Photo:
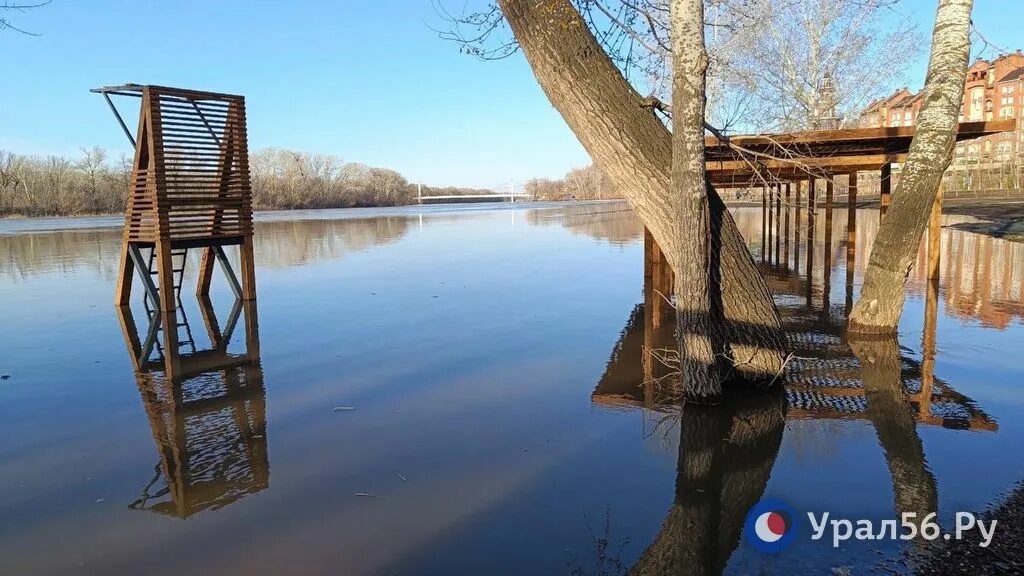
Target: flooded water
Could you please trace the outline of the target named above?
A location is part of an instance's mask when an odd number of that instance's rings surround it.
[[[121,238],[116,218],[0,223],[0,574],[551,574],[824,573],[846,566],[853,574],[912,570],[917,541],[846,542],[839,548],[803,537],[777,556],[757,551],[742,527],[748,508],[762,498],[778,498],[799,511],[880,522],[905,512],[936,510],[945,529],[956,511],[984,509],[1024,477],[1023,364],[1019,360],[1024,324],[1024,246],[957,230],[958,217],[946,216],[938,287],[926,281],[923,256],[912,274],[899,339],[851,345],[842,333],[843,315],[856,294],[878,222],[877,210],[857,213],[856,252],[850,253],[846,210],[835,210],[829,231],[820,212],[809,251],[806,236],[762,247],[761,209],[734,209],[791,331],[794,355],[784,390],[771,394],[738,394],[716,410],[674,407],[654,381],[663,371],[650,351],[671,341],[671,321],[654,290],[670,279],[646,249],[643,229],[625,204],[467,206],[261,214],[256,230],[258,304],[241,307],[218,275],[210,303],[191,296],[198,255],[189,255],[177,333],[179,354],[172,354],[136,288],[137,303],[125,314],[112,305]],[[166,357],[178,359],[179,383],[165,377]]]

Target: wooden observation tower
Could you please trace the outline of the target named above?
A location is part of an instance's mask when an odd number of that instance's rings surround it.
[[[103,95],[135,151],[124,226],[120,268],[115,301],[118,306],[128,305],[135,270],[153,304],[164,313],[174,311],[178,304],[188,248],[200,248],[202,253],[196,292],[200,296],[209,294],[215,260],[219,263],[236,297],[242,300],[255,300],[255,286],[252,212],[244,98],[240,96],[148,85],[127,84],[91,90]],[[133,137],[110,96],[141,97],[138,129]],[[237,277],[222,247],[239,245],[241,281]],[[149,249],[148,260],[143,256],[142,249]]]

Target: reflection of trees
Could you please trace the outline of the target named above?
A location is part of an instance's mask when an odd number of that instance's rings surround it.
[[[312,262],[339,258],[348,253],[357,252],[396,241],[405,235],[410,225],[411,216],[380,216],[365,218],[348,218],[332,220],[298,220],[258,222],[255,231],[255,247],[257,263],[264,266],[277,267],[291,266]]]
[[[574,234],[580,234],[616,245],[624,245],[642,238],[644,233],[643,226],[625,202],[604,202],[566,205],[553,208],[541,208],[530,210],[526,213],[527,222],[532,225],[544,226],[551,225],[560,225]]]
[[[829,430],[832,422],[861,418],[872,423],[891,476],[895,513],[914,512],[919,520],[937,509],[937,483],[929,468],[917,425],[986,431],[997,430],[997,424],[971,400],[934,374],[934,362],[938,285],[927,286],[922,361],[904,353],[895,339],[847,341],[843,308],[822,300],[808,304],[806,277],[779,264],[762,267],[778,304],[795,356],[786,370],[784,388],[776,399],[742,398],[717,408],[684,407],[680,421],[680,454],[676,498],[657,538],[633,569],[632,574],[720,573],[737,543],[746,511],[760,496],[781,442],[782,419],[816,421],[817,426],[795,427],[788,433]],[[595,404],[618,407],[648,408],[668,418],[679,408],[671,403],[677,396],[653,386],[659,374],[651,370],[650,349],[672,345],[672,322],[665,322],[655,310],[654,290],[666,286],[653,250],[645,252],[645,300],[633,309],[591,398]],[[790,438],[790,446],[799,449],[800,438]]]
[[[340,258],[347,254],[394,242],[404,236],[409,229],[411,216],[382,216],[363,218],[346,218],[330,220],[276,220],[257,222],[255,238],[256,261],[259,266],[282,267]],[[0,278],[17,280],[55,271],[65,272],[77,268],[94,269],[103,280],[114,281],[119,263],[120,231],[111,229],[42,232],[0,236]],[[197,269],[199,251],[190,251],[190,263],[186,270],[189,275]]]
[[[919,520],[937,509],[937,491],[935,478],[928,468],[923,445],[916,429],[915,415],[907,401],[902,379],[902,364],[896,338],[866,339],[852,339],[850,345],[860,364],[860,372],[867,402],[867,416],[874,426],[890,472],[895,496],[895,508],[898,513],[914,512]]]
[[[781,392],[769,393],[733,389],[722,405],[713,407],[683,406],[680,417],[680,435],[675,497],[657,536],[630,571],[632,575],[659,576],[693,574],[720,574],[738,544],[747,512],[762,496],[781,445],[785,420],[785,403]]]
[[[0,235],[0,279],[11,281],[25,280],[37,275],[55,271],[65,274],[79,268],[93,272],[101,278],[113,282],[120,264],[118,251],[121,241],[121,231],[96,230],[57,231]]]

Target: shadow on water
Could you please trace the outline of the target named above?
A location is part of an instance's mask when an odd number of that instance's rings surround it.
[[[222,331],[212,303],[208,297],[196,297],[210,347],[197,346],[194,330],[183,306],[169,317],[146,308],[147,328],[140,334],[132,308],[117,307],[117,313],[134,369],[135,377],[159,456],[152,478],[129,508],[136,510],[147,510],[183,518],[208,510],[217,510],[246,496],[268,489],[270,470],[267,447],[265,394],[262,369],[259,364],[259,342],[256,302],[236,300]],[[239,320],[244,315],[246,345],[243,353],[230,353],[229,347]],[[169,339],[165,328],[173,323],[177,334]]]
[[[657,536],[628,574],[721,574],[739,542],[747,510],[761,498],[779,450],[786,421],[864,420],[872,425],[889,471],[893,495],[893,518],[913,512],[919,520],[938,511],[938,485],[928,462],[917,426],[939,426],[949,429],[988,432],[998,431],[998,424],[972,401],[934,374],[935,338],[939,292],[937,278],[927,281],[921,362],[914,359],[911,350],[901,347],[896,337],[850,338],[845,331],[845,317],[853,298],[853,275],[848,276],[846,305],[831,305],[829,295],[833,254],[824,254],[824,290],[818,291],[816,285],[766,249],[761,268],[776,298],[793,354],[781,385],[769,394],[733,388],[721,406],[714,408],[678,404],[678,379],[661,360],[662,350],[675,348],[674,312],[664,295],[672,294],[672,273],[649,234],[645,237],[644,299],[632,311],[591,398],[596,405],[622,409],[643,409],[654,415],[656,431],[669,422],[679,426],[679,450],[675,499]],[[813,272],[814,248],[809,235],[803,262]],[[847,243],[848,263],[856,261],[856,243]]]

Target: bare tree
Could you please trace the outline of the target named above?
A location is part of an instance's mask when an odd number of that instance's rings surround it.
[[[970,23],[973,0],[939,0],[922,106],[918,117],[916,131],[893,196],[893,201],[880,226],[869,260],[860,297],[850,314],[849,323],[852,330],[862,332],[895,332],[902,312],[906,279],[912,266],[934,203],[943,174],[952,160],[958,124],[958,118],[963,96],[970,48]]]
[[[838,118],[854,119],[869,101],[890,91],[908,71],[907,63],[919,55],[923,42],[912,22],[896,11],[902,0],[705,0],[706,47],[709,55],[707,121],[721,132],[794,130],[815,127],[817,120],[834,106]],[[637,90],[667,103],[671,98],[672,73],[669,12],[670,0],[573,0],[583,19],[607,54]],[[517,44],[503,36],[502,13],[491,8],[468,14],[450,14],[435,0],[441,12],[453,25],[440,35],[460,42],[469,53],[486,59],[505,57],[515,52]],[[835,83],[834,102],[823,102],[818,89],[828,77]]]
[[[86,182],[86,200],[92,212],[97,212],[101,211],[101,207],[104,203],[100,198],[100,187],[101,175],[104,170],[107,154],[103,147],[95,146],[92,148],[81,148],[83,156],[77,163],[76,167],[84,174]]]
[[[533,200],[571,200],[622,199],[622,195],[616,188],[613,182],[596,166],[592,164],[586,167],[570,169],[562,179],[535,178],[527,181],[525,185],[526,193],[530,195]]]
[[[16,158],[14,154],[8,151],[0,150],[0,215],[6,214],[11,212],[19,181],[15,173],[14,163]]]
[[[684,249],[680,244],[671,197],[672,142],[668,130],[622,74],[570,0],[499,0],[499,5],[543,90],[600,169],[614,182],[662,248],[674,270],[679,270]],[[786,344],[777,309],[736,225],[721,199],[710,187],[708,191],[712,270],[711,282],[721,287],[721,298],[712,298],[713,316],[723,320],[709,327],[721,341],[729,343],[726,353],[735,371],[749,378],[771,380],[784,366]]]
[[[671,39],[673,54],[673,89],[671,197],[674,208],[672,216],[680,253],[677,258],[675,290],[680,357],[680,373],[685,393],[692,398],[701,399],[718,398],[721,394],[721,386],[715,360],[722,345],[712,340],[722,337],[716,327],[721,321],[711,316],[718,311],[711,304],[713,298],[720,298],[720,289],[711,283],[711,243],[712,233],[705,179],[704,130],[706,77],[708,61],[704,37],[704,0],[671,0]]]
[[[893,10],[900,0],[801,0],[797,2],[758,2],[751,7],[757,13],[757,23],[746,27],[722,48],[716,75],[721,100],[716,108],[720,122],[738,124],[748,130],[787,131],[820,127],[824,118],[833,115],[840,121],[856,121],[861,110],[872,100],[887,92],[907,74],[908,66],[920,53],[923,42],[914,26]],[[829,93],[820,89],[827,83],[832,83],[833,91]]]
[[[23,34],[33,36],[37,36],[38,34],[31,32],[14,25],[11,21],[9,15],[13,13],[23,13],[33,9],[38,8],[50,3],[51,0],[47,0],[40,2],[32,3],[4,2],[0,3],[0,31],[11,30]]]

